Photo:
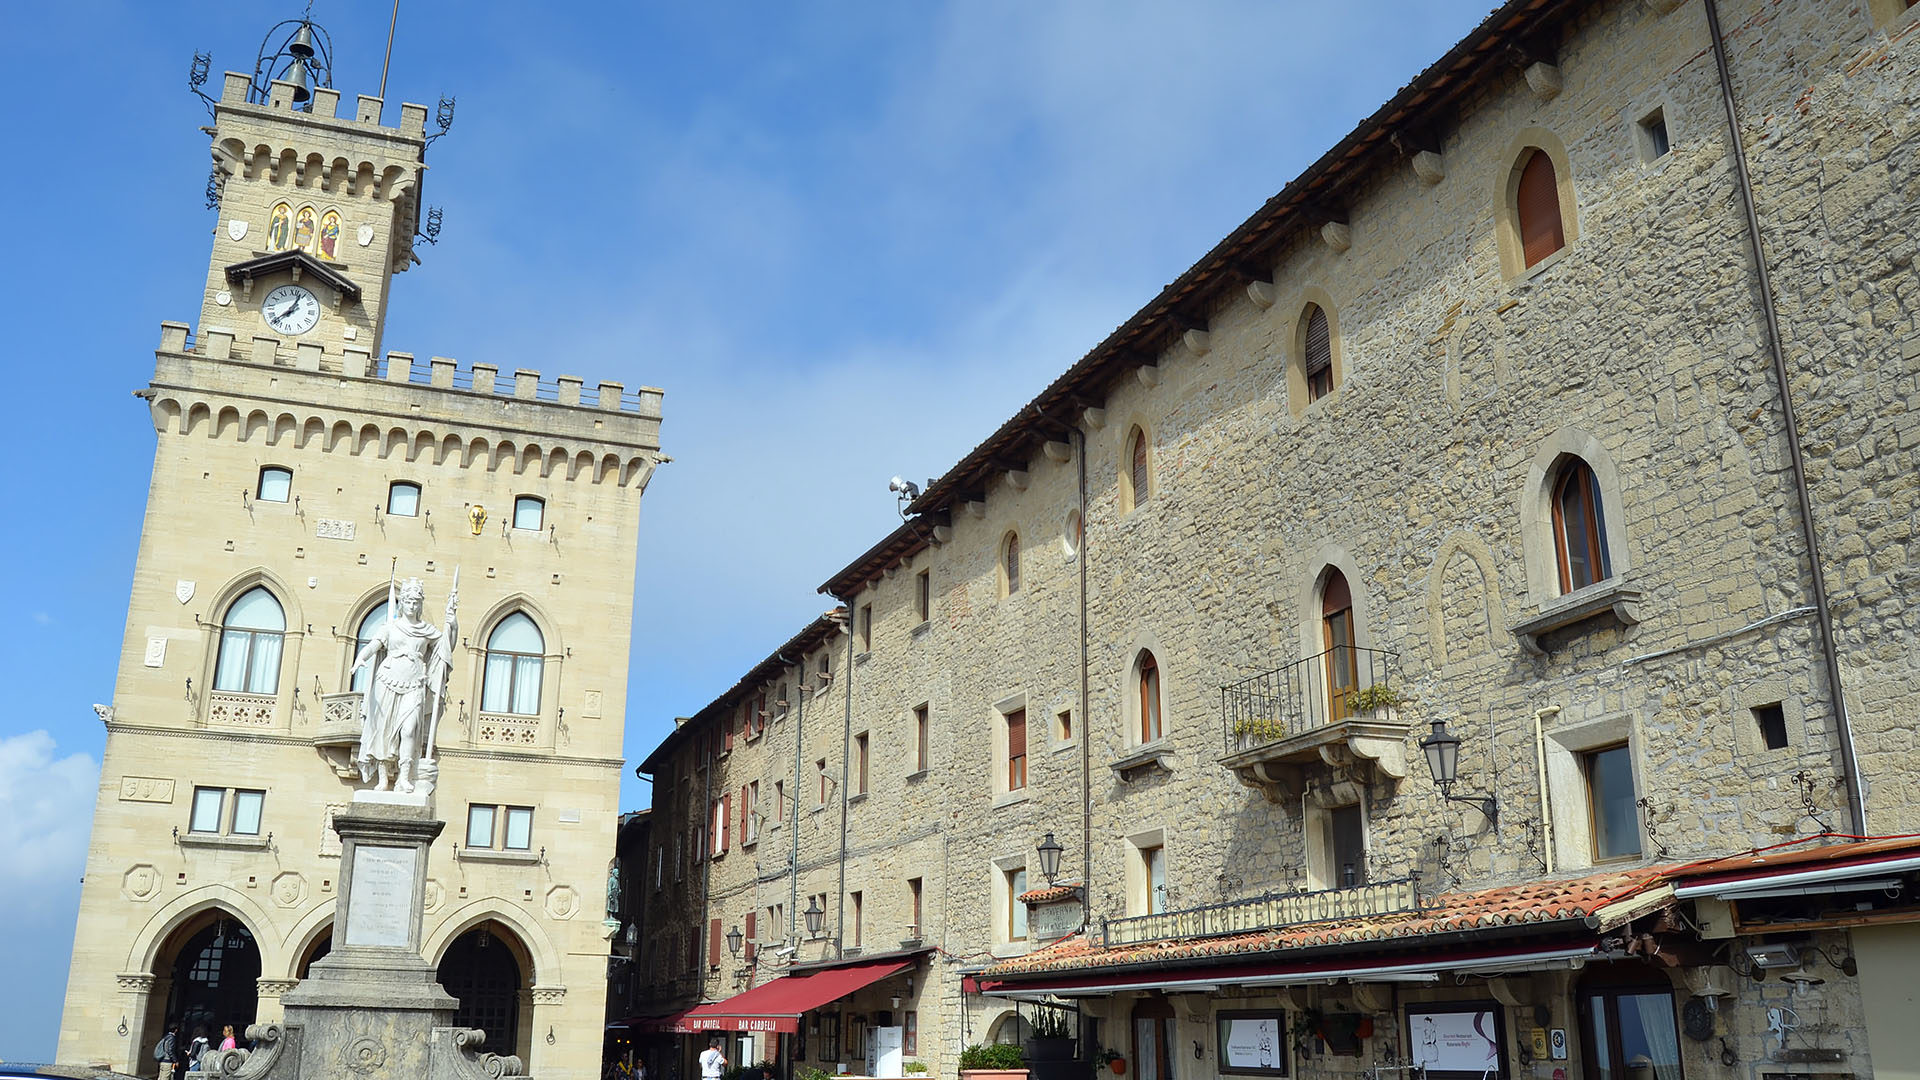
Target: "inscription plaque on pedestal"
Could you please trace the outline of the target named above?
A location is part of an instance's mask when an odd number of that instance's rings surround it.
[[[415,851],[409,848],[361,845],[356,847],[348,897],[348,908],[344,945],[406,947],[410,945],[411,916],[415,893]]]

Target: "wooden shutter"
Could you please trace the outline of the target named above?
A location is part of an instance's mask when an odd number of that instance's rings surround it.
[[[1009,790],[1025,789],[1026,783],[1027,735],[1026,711],[1022,708],[1006,715],[1009,767]]]
[[[1138,676],[1140,697],[1141,742],[1152,742],[1162,734],[1160,690],[1156,659],[1151,652],[1143,651],[1140,655]]]
[[[750,912],[745,915],[744,934],[746,940],[743,952],[744,959],[748,964],[752,964],[755,958],[756,950],[756,912]]]
[[[1516,210],[1525,264],[1529,268],[1565,245],[1557,180],[1551,159],[1544,151],[1534,150],[1522,170],[1516,198]]]
[[[1324,310],[1317,305],[1308,305],[1304,353],[1304,365],[1306,374],[1311,377],[1329,369],[1331,365],[1330,326]]]
[[[743,840],[752,837],[753,833],[749,819],[753,811],[749,785],[743,785],[740,794],[740,821]]]
[[[722,797],[719,827],[720,831],[718,849],[722,852],[729,851],[731,836],[732,797],[730,794]]]
[[[724,733],[723,737],[725,750],[729,751],[733,748],[735,737],[732,724],[729,719],[723,717],[720,722],[720,726],[724,729]]]
[[[1351,607],[1350,588],[1343,574],[1336,570],[1329,573],[1322,591],[1322,616],[1332,615]]]
[[[1148,444],[1143,429],[1136,428],[1133,434],[1131,450],[1131,485],[1132,501],[1136,506],[1147,500],[1149,493],[1148,462]]]
[[[708,961],[709,966],[713,968],[719,968],[722,943],[722,920],[718,918],[710,919],[709,928]]]
[[[1019,542],[1017,533],[1010,533],[1007,538],[1005,549],[1005,570],[1008,593],[1018,592],[1020,588],[1020,575]]]

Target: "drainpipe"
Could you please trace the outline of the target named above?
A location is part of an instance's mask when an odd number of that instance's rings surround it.
[[[1555,837],[1550,792],[1547,780],[1543,729],[1544,721],[1550,717],[1557,717],[1561,710],[1559,705],[1550,705],[1535,711],[1533,717],[1533,734],[1541,818],[1542,853],[1546,877],[1552,877],[1555,866]]]
[[[1084,432],[1076,424],[1069,429],[1073,437],[1077,467],[1079,534],[1078,538],[1079,692],[1078,709],[1082,798],[1082,891],[1083,927],[1090,929],[1092,880],[1091,853],[1091,801],[1089,683],[1089,615],[1088,568],[1090,531],[1087,526],[1087,497],[1088,483]]]
[[[713,838],[708,833],[713,823],[711,792],[714,775],[720,765],[716,751],[708,761],[703,779],[701,803],[697,811],[701,815],[702,827],[697,834],[704,850],[694,853],[701,857],[701,909],[706,914],[698,928],[697,947],[703,950],[709,949],[710,933],[709,925],[712,910],[711,879]],[[710,962],[703,957],[699,968],[701,975],[698,996],[703,1002],[706,998],[705,988]]]
[[[1792,475],[1799,505],[1799,518],[1810,566],[1811,589],[1820,633],[1848,803],[1852,835],[1867,836],[1865,792],[1843,690],[1835,640],[1809,490],[1768,262],[1765,255],[1716,0],[1703,0],[1732,148],[1732,156],[1745,216],[1764,316],[1767,344],[1783,414]]]
[[[842,679],[845,691],[845,716],[843,736],[843,757],[840,790],[841,813],[838,864],[838,913],[836,917],[834,942],[836,959],[844,957],[846,893],[845,886],[849,807],[849,792],[847,784],[849,778],[851,747],[851,729],[853,706],[851,695],[854,665],[855,626],[853,622],[854,610],[850,599],[841,599],[847,617],[843,629],[847,636],[847,650]]]
[[[805,697],[804,688],[797,685],[790,706],[795,712],[795,739],[794,784],[789,794],[795,804],[795,816],[789,820],[791,848],[790,857],[790,899],[788,907],[788,927],[787,940],[794,945],[797,954],[798,941],[796,920],[799,916],[797,906],[799,839],[800,824],[798,809],[802,778],[804,706]],[[804,682],[804,657],[801,657],[801,682]],[[782,655],[779,663],[786,665],[791,663]],[[783,813],[785,808],[777,807],[775,813]]]

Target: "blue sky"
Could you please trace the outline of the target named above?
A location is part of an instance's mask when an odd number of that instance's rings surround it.
[[[813,588],[897,523],[887,478],[937,476],[1484,16],[1490,0],[1051,1],[549,4],[407,0],[399,16],[388,102],[459,97],[454,132],[433,147],[425,201],[446,208],[443,239],[396,282],[386,342],[390,349],[666,387],[665,465],[645,496],[626,743],[630,762],[823,608]],[[52,1056],[103,733],[88,704],[109,699],[155,439],[141,403],[128,395],[147,383],[160,321],[194,319],[215,216],[203,208],[208,118],[185,84],[193,51],[212,51],[215,71],[250,68],[266,27],[300,6],[67,2],[8,5],[0,24],[0,92],[9,103],[0,194],[9,210],[0,292],[13,343],[3,354],[15,439],[0,491],[15,524],[0,534],[0,564],[9,568],[0,638],[12,698],[0,719],[0,1060]],[[332,33],[343,95],[377,91],[387,3],[317,0],[313,16]],[[624,804],[645,806],[647,789],[627,773]]]

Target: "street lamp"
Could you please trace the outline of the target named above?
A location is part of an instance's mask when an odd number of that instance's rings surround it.
[[[825,911],[820,907],[818,896],[810,896],[808,908],[803,912],[808,933],[811,939],[817,939],[821,934]]]
[[[725,937],[727,947],[730,953],[737,957],[741,950],[743,943],[743,935],[737,925],[728,931]]]
[[[1049,830],[1037,848],[1040,870],[1050,887],[1054,885],[1059,869],[1063,848],[1054,837],[1053,833]]]
[[[1460,740],[1448,731],[1444,720],[1433,720],[1430,734],[1422,739],[1420,743],[1434,781],[1440,789],[1444,800],[1465,803],[1478,809],[1497,831],[1498,808],[1496,799],[1492,795],[1478,796],[1454,796],[1450,793],[1452,785],[1457,781],[1458,759]]]

